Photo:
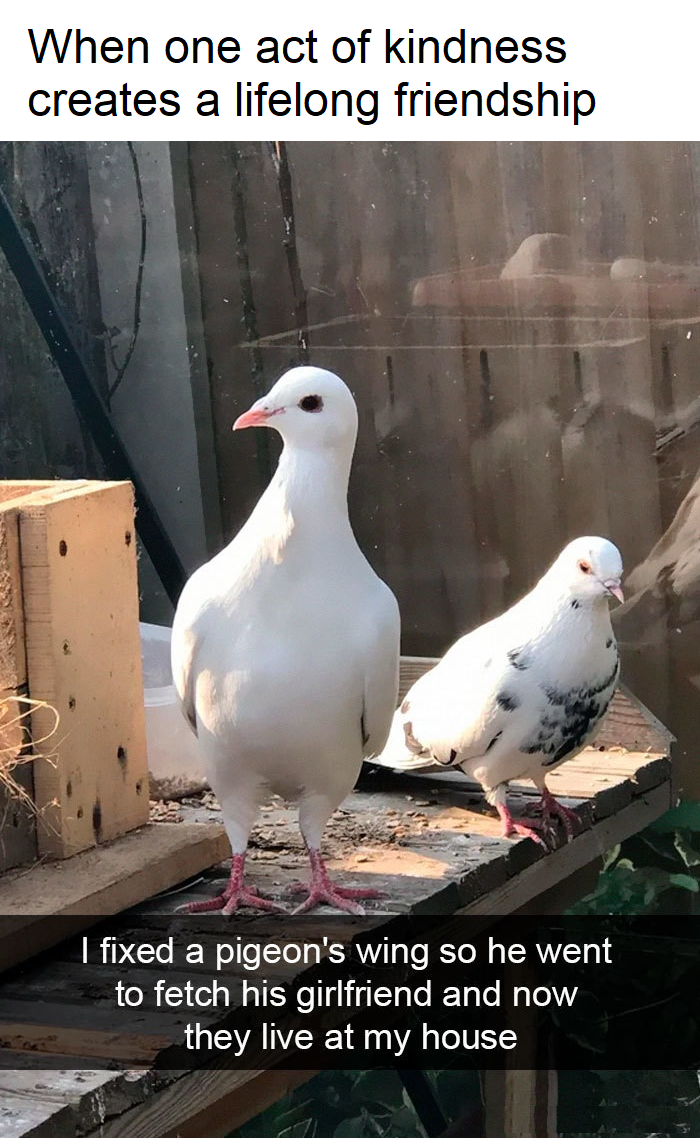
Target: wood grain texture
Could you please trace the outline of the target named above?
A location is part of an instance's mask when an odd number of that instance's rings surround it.
[[[239,1127],[298,1086],[308,1081],[317,1072],[312,1071],[276,1071],[196,1072],[173,1083],[155,1098],[120,1118],[115,1118],[101,1128],[100,1138],[130,1138],[137,1133],[140,1138],[204,1138],[226,1138]]]
[[[41,819],[38,834],[40,854],[64,857],[144,824],[148,818],[148,789],[140,650],[132,485],[128,483],[69,483],[30,495],[19,510],[28,676],[30,697],[50,703],[60,717],[53,758],[35,761],[35,802]],[[38,710],[33,717],[33,734],[40,737],[53,728],[53,712]]]
[[[529,902],[533,902],[528,912],[538,912],[533,900],[555,886],[620,842],[643,829],[670,808],[669,782],[666,782],[634,800],[619,813],[603,820],[594,827],[577,836],[574,840],[557,851],[556,857],[546,857],[513,876],[496,889],[476,899],[459,910],[464,915],[508,914],[516,911]]]
[[[0,481],[0,503],[5,507],[7,503],[11,503],[16,499],[21,499],[32,493],[43,490],[50,489],[58,484],[50,480],[13,480],[9,479]]]
[[[551,911],[553,889],[585,871],[604,851],[661,815],[671,805],[669,738],[624,693],[619,698],[619,718],[636,749],[591,747],[556,771],[556,792],[577,808],[582,828],[568,844],[561,833],[554,849],[546,854],[528,840],[500,840],[498,819],[483,806],[483,796],[455,771],[431,776],[398,775],[376,769],[365,774],[361,789],[352,794],[328,829],[328,863],[342,883],[377,886],[388,896],[372,910],[388,923],[407,913],[471,914],[489,922],[526,907],[537,913],[537,899],[546,896]],[[57,1105],[56,1126],[49,1138],[128,1138],[135,1133],[141,1138],[221,1138],[279,1098],[288,1087],[307,1080],[313,1072],[146,1072],[133,1078],[128,1104],[124,1098],[124,1071],[78,1097],[79,1106]],[[66,1048],[74,1047],[76,1065],[84,1060],[84,1047],[63,1031],[51,1035],[50,1007],[36,1008],[42,967],[51,967],[56,1019],[83,992],[75,949],[65,946],[52,965],[36,965],[26,990],[15,980],[0,997],[10,1001],[3,1033],[7,1043],[41,1045],[49,1067],[53,1054],[67,1065]],[[252,836],[249,872],[256,885],[276,898],[303,870],[305,858],[294,811],[281,804],[271,807]],[[517,1135],[517,1117],[535,1118],[530,1133],[546,1138],[553,1120],[536,1085],[516,1073],[505,1086],[503,1133]],[[92,965],[85,977],[85,989],[96,1002],[93,1044],[110,1054],[115,1045],[108,1022],[98,1024],[109,1006],[104,994],[119,970]],[[223,866],[174,896],[164,896],[138,912],[172,913],[179,904],[218,892],[228,870]],[[47,874],[64,874],[83,859],[82,881],[98,870],[105,848],[42,869]],[[134,878],[143,884],[151,877],[151,892],[165,887],[142,851]],[[516,817],[533,797],[533,788],[515,785],[511,797]],[[94,1114],[98,1100],[104,1121],[76,1129],[76,1110]],[[118,904],[124,866],[104,895],[110,907]],[[431,662],[407,660],[402,667],[404,683]],[[176,837],[186,824],[150,827]],[[241,976],[234,970],[227,978],[233,995]],[[120,909],[134,885],[127,874]],[[153,1032],[143,1038],[136,1046],[151,1047]],[[106,850],[138,839],[133,833]],[[26,891],[18,878],[17,906]],[[29,1004],[26,1017],[18,1014],[23,1000]],[[225,844],[222,828],[216,827],[220,843]],[[555,1088],[550,1086],[548,1102],[554,1102]]]
[[[629,788],[630,801],[615,814],[591,824],[571,842],[544,856],[529,841],[504,842],[489,837],[494,820],[475,811],[461,808],[469,823],[466,835],[461,828],[460,811],[449,803],[468,800],[468,794],[449,785],[431,794],[437,801],[423,808],[427,818],[435,821],[435,829],[407,837],[405,853],[428,849],[445,868],[439,877],[380,875],[375,870],[387,869],[393,854],[378,850],[379,861],[369,865],[350,862],[356,873],[340,872],[341,880],[358,880],[357,869],[370,870],[372,881],[394,892],[385,912],[388,932],[395,915],[423,911],[476,915],[490,921],[519,909],[542,894],[592,861],[605,849],[638,830],[666,810],[670,800],[669,766],[654,758],[650,763],[660,783],[643,792],[624,770],[613,777]],[[125,1100],[124,1072],[113,1073],[109,1081],[84,1091],[76,1081],[76,1103],[57,1102],[52,1131],[14,1129],[12,1138],[77,1138],[78,1134],[98,1138],[196,1138],[205,1132],[209,1138],[221,1138],[276,1100],[290,1087],[311,1077],[314,1072],[192,1072],[187,1074],[147,1071],[133,1077]],[[54,1053],[67,1067],[66,1046],[74,1046],[76,1066],[84,1059],[84,1045],[64,1031],[51,1033],[49,1008],[36,1005],[36,983],[24,992],[15,981],[9,989],[11,1019],[1,1031],[7,1043],[41,1045],[47,1068]],[[400,790],[373,794],[369,805],[365,794],[354,795],[359,811],[380,813],[387,805],[393,814],[406,809],[405,784],[426,788],[425,779],[402,780]],[[81,969],[74,954],[65,949],[61,957],[61,974],[48,962],[61,1019],[67,1004],[80,993],[79,982],[71,990],[70,967]],[[508,1085],[509,1126],[515,1123],[518,1109],[541,1114],[542,1096],[531,1102],[532,1086],[513,1080]],[[152,906],[155,913],[171,912],[181,902],[208,894],[214,882],[210,881],[173,897],[165,897]],[[286,858],[276,860],[269,873],[280,887],[298,875],[297,861]],[[111,1037],[108,1022],[100,1032],[96,1014],[93,1025],[98,1037],[92,1042],[103,1050],[122,1046]],[[76,1116],[93,1117],[99,1106],[103,1118],[92,1127],[77,1129]],[[103,856],[102,849],[45,869],[64,870],[82,858]],[[548,1135],[548,1117],[528,1133]],[[131,1041],[146,1050],[153,1045],[152,1032],[142,1041]],[[17,1012],[23,998],[29,1005],[23,1024]],[[102,989],[109,976],[100,984],[93,966],[89,980]],[[256,879],[265,889],[269,884],[256,865]],[[29,1092],[33,1112],[41,1107]],[[104,1016],[105,1004],[98,1000],[98,1011]],[[240,977],[232,973],[227,979],[234,982]],[[150,1080],[162,1079],[156,1088]],[[121,840],[132,842],[136,834]],[[512,1128],[501,1133],[517,1134]]]
[[[0,507],[0,691],[15,691],[27,682],[26,655],[24,641],[24,622],[19,542],[19,517],[17,509]]]
[[[2,505],[2,491],[6,489],[11,499],[15,496],[16,484],[0,483],[0,767],[10,774],[16,785],[14,789],[0,784],[0,873],[37,856],[36,826],[31,804],[33,797],[33,777],[29,765],[17,765],[17,761],[28,740],[27,706],[19,701],[27,692],[27,674],[19,534],[19,512],[15,505]],[[24,801],[16,795],[17,785],[30,797]]]
[[[3,920],[3,936],[0,940],[0,971],[30,957],[78,931],[75,922],[66,926],[61,918],[82,918],[81,927],[88,927],[104,917],[121,911],[161,891],[166,890],[222,860],[229,852],[228,841],[220,824],[162,824],[148,826],[105,845],[87,850],[65,861],[34,865],[30,870],[12,870],[0,882],[0,915],[13,921]]]

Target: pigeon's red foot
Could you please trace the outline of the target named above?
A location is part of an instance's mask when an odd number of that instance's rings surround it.
[[[245,906],[269,912],[285,912],[282,906],[259,895],[257,888],[244,885],[245,854],[235,854],[232,858],[229,883],[223,893],[216,897],[201,901],[192,902],[179,907],[178,912],[189,914],[216,911],[221,911],[222,915],[229,916],[239,908]]]
[[[567,841],[571,841],[577,829],[581,829],[581,819],[577,812],[559,802],[545,787],[540,800],[531,808],[542,816],[546,823],[547,817],[561,820],[567,837]]]
[[[539,820],[532,820],[531,824],[527,825],[515,821],[506,805],[501,803],[497,803],[496,807],[502,822],[502,829],[501,836],[506,837],[510,837],[513,833],[523,837],[528,837],[535,842],[545,848],[547,848],[546,843],[540,834],[535,831],[538,829],[543,829],[545,824]]]
[[[310,849],[309,852],[312,874],[310,885],[296,884],[292,887],[292,892],[308,892],[307,899],[293,911],[293,916],[305,913],[318,904],[326,904],[352,914],[360,916],[364,915],[365,911],[358,901],[362,899],[375,899],[383,896],[382,892],[369,888],[356,888],[337,886],[330,879],[325,864],[319,851]]]

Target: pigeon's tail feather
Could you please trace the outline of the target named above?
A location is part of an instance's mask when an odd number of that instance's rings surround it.
[[[399,771],[409,771],[413,774],[434,769],[436,764],[429,752],[422,749],[411,736],[410,725],[399,710],[394,715],[388,740],[381,754],[371,756],[370,761],[378,765]]]

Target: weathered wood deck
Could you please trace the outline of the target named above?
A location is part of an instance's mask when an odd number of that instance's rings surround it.
[[[643,828],[671,806],[669,734],[638,705],[620,693],[597,743],[551,775],[551,790],[577,807],[582,831],[568,844],[561,834],[556,848],[546,853],[529,840],[506,841],[498,837],[498,818],[484,807],[482,795],[457,773],[440,773],[435,776],[398,776],[377,768],[365,770],[360,785],[329,824],[326,846],[330,865],[343,882],[376,886],[387,892],[386,900],[370,903],[372,914],[386,918],[387,928],[403,913],[506,915],[529,905],[530,911],[547,911],[547,895],[621,840]],[[122,1049],[106,1003],[96,993],[114,983],[114,969],[82,965],[69,941],[40,962],[0,982],[0,1123],[2,1138],[192,1138],[223,1136],[313,1074],[308,1071],[264,1071],[136,1072],[118,1068]],[[251,841],[250,880],[280,899],[287,885],[305,871],[305,858],[292,811],[279,801],[266,809]],[[227,874],[225,867],[209,870],[178,892],[158,898],[122,915],[126,929],[131,913],[172,913],[178,904],[216,891]],[[88,1022],[91,1053],[111,1060],[117,1069],[95,1072],[85,1051],[85,994],[95,1000]],[[66,1002],[75,1001],[75,1031],[52,1027],[52,1017],[65,1016]],[[183,806],[182,817],[212,821],[216,810]],[[512,797],[515,814],[525,806],[533,791],[514,786]],[[182,824],[164,824],[162,832],[176,832]],[[32,871],[23,879],[31,896]],[[354,920],[347,917],[350,937]]]

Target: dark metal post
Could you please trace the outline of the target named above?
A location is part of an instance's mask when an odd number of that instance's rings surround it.
[[[116,480],[129,480],[134,484],[137,509],[136,528],[171,601],[175,605],[187,577],[178,555],[111,419],[105,403],[96,389],[37,258],[20,225],[4,192],[0,188],[0,246],[41,331],[53,359],[65,380],[77,412],[93,438],[110,477]]]

